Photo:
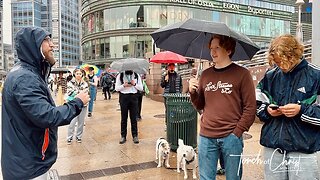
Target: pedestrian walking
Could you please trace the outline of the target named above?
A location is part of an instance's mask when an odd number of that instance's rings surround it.
[[[87,82],[84,81],[85,71],[79,68],[76,68],[73,72],[73,78],[68,82],[67,87],[67,92],[68,98],[67,96],[67,101],[73,100],[75,96],[81,92],[82,91],[88,91],[88,86]],[[76,140],[79,144],[80,143],[82,142],[83,130],[85,118],[87,111],[87,105],[86,103],[82,109],[81,113],[72,120],[68,128],[67,143],[70,145],[73,139],[75,129],[76,127]]]
[[[101,82],[100,82],[104,96],[104,100],[111,99],[111,94],[110,89],[113,85],[113,81],[112,77],[109,73],[105,72],[102,77],[101,80]]]
[[[56,91],[57,97],[56,96],[57,101],[57,105],[62,105],[64,102],[64,97],[66,93],[67,85],[67,81],[65,77],[63,76],[63,72],[61,72],[60,71],[59,76],[57,79],[57,83],[56,81],[57,87]]]
[[[260,143],[264,148],[263,154],[265,162],[264,167],[264,173],[265,179],[272,180],[303,180],[320,179],[317,157],[320,149],[320,108],[319,104],[320,86],[320,68],[313,64],[307,61],[303,58],[304,46],[293,36],[288,34],[279,36],[272,41],[269,48],[267,57],[270,65],[275,67],[267,72],[259,83],[256,90],[257,100],[257,115],[264,124],[261,131]]]
[[[199,167],[200,179],[209,180],[216,179],[217,164],[220,154],[222,154],[225,167],[226,180],[240,180],[242,177],[242,163],[240,157],[243,151],[243,140],[242,135],[244,131],[248,131],[254,121],[256,108],[256,102],[254,96],[255,90],[252,78],[249,71],[245,68],[234,63],[230,60],[235,51],[236,41],[231,37],[219,35],[214,35],[209,42],[210,53],[215,65],[203,71],[200,77],[199,81],[195,78],[190,79],[189,84],[189,90],[192,103],[197,110],[203,110],[202,118],[200,122],[199,151]]]
[[[1,164],[3,179],[7,180],[16,179],[47,179],[48,172],[57,159],[57,135],[58,126],[68,125],[73,118],[79,115],[84,105],[89,101],[89,95],[85,92],[81,92],[72,100],[60,106],[56,107],[47,84],[47,78],[50,72],[50,67],[54,65],[56,61],[53,54],[54,45],[51,39],[51,34],[41,28],[35,27],[27,27],[20,29],[16,35],[15,42],[16,51],[19,60],[8,74],[4,86],[2,94],[2,147]]]
[[[137,144],[139,143],[138,134],[138,129],[136,116],[137,116],[138,105],[137,94],[138,91],[142,91],[143,86],[142,84],[141,77],[136,73],[131,70],[127,70],[127,71],[121,73],[117,76],[115,88],[119,93],[119,98],[121,113],[121,138],[119,142],[121,144],[125,143],[126,142],[127,130],[127,126],[128,112],[130,113],[131,127],[131,131],[134,143]]]
[[[93,108],[93,104],[96,97],[97,90],[98,80],[97,76],[94,73],[94,69],[93,67],[89,67],[88,82],[89,80],[89,90],[90,98],[88,110],[88,117],[91,117],[92,116]]]

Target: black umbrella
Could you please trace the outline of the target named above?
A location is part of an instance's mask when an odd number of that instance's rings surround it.
[[[152,33],[151,35],[154,40],[157,47],[177,53],[184,56],[189,57],[203,59],[212,60],[208,46],[209,41],[213,35],[222,35],[231,37],[236,40],[236,46],[234,55],[231,59],[235,61],[240,60],[250,60],[260,48],[250,39],[245,35],[237,32],[229,28],[226,24],[222,23],[192,19],[188,19],[188,20],[169,25],[159,29]]]
[[[65,73],[71,72],[68,68],[58,67],[54,68],[51,69],[51,74],[59,74],[60,72]]]

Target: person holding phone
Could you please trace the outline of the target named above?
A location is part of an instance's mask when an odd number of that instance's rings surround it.
[[[131,125],[131,130],[133,141],[135,144],[139,144],[138,133],[137,119],[138,105],[138,100],[137,95],[138,91],[142,91],[143,87],[141,78],[139,74],[131,70],[127,70],[123,72],[122,72],[117,75],[115,88],[119,93],[119,98],[121,113],[121,138],[119,142],[119,144],[123,144],[126,142],[127,130],[127,126],[128,112],[130,112],[129,117],[130,115]]]
[[[183,89],[182,80],[181,76],[175,71],[175,65],[174,63],[170,63],[167,65],[167,69],[163,76],[162,76],[160,84],[161,87],[164,88],[164,94],[163,92],[165,110],[165,114],[167,114],[167,110],[166,99],[165,94],[170,93],[181,93]],[[167,117],[165,120],[165,124],[167,124]]]
[[[257,110],[257,115],[264,124],[261,131],[260,143],[264,146],[264,162],[270,162],[265,164],[264,171],[265,179],[272,180],[277,180],[282,179],[286,180],[297,179],[303,179],[307,180],[320,178],[318,168],[317,154],[320,149],[320,108],[319,104],[320,86],[320,68],[310,63],[303,58],[304,47],[293,35],[283,35],[276,38],[272,41],[268,51],[268,61],[271,66],[276,65],[275,67],[267,72],[259,83],[256,90]]]

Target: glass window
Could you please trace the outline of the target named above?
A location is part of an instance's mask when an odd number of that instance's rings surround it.
[[[98,38],[95,43],[95,55],[96,59],[99,59],[100,57],[100,41]]]
[[[130,57],[129,50],[129,36],[123,36],[122,41],[122,56],[123,58],[132,57],[131,55]]]
[[[99,49],[100,53],[100,58],[105,58],[105,44],[104,40],[106,39],[100,39],[100,51]]]

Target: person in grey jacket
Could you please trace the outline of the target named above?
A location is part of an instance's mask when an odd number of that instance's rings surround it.
[[[19,60],[8,74],[5,83],[2,94],[2,151],[1,162],[3,179],[47,179],[48,171],[55,162],[57,158],[57,132],[58,126],[66,125],[70,123],[73,118],[80,114],[83,107],[89,100],[89,96],[86,91],[79,93],[74,99],[60,106],[56,107],[47,84],[47,78],[50,73],[51,66],[56,62],[53,55],[53,49],[54,45],[51,39],[51,34],[41,28],[33,27],[22,28],[17,34],[15,41],[17,54]]]

